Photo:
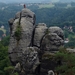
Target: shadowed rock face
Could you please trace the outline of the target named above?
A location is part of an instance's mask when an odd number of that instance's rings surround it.
[[[25,9],[21,9],[23,10],[21,11],[17,13],[16,12],[15,18],[9,20],[10,30],[10,38],[9,51],[8,49],[10,59],[13,66],[14,65],[15,67],[14,71],[15,69],[18,73],[19,71],[19,74],[24,75],[41,75],[39,74],[47,75],[49,70],[51,70],[52,69],[53,71],[55,66],[51,66],[51,65],[55,65],[55,62],[50,59],[48,60],[43,57],[43,56],[48,54],[49,52],[49,54],[54,53],[59,50],[58,49],[58,48],[63,45],[64,41],[64,37],[62,29],[58,27],[52,27],[48,28],[45,23],[39,23],[36,27],[35,24],[35,19],[36,21],[35,14],[33,12],[26,8],[23,8]],[[48,63],[48,64],[46,67],[45,64],[46,64]]]

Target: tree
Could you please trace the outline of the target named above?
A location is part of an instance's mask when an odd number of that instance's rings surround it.
[[[9,36],[5,38],[0,42],[0,75],[17,75],[19,74],[15,73],[12,74],[12,70],[15,68],[13,67],[12,66],[9,59],[8,52],[8,48],[9,40]]]
[[[62,64],[60,64],[56,67],[56,71],[59,73],[61,74],[59,75],[75,75],[75,54],[72,53],[63,48],[63,49],[60,50],[55,56],[55,57],[57,60],[58,62],[60,59],[61,63]]]

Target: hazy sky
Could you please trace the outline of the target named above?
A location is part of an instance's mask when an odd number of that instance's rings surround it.
[[[45,0],[1,0],[0,1],[1,2],[39,2],[40,1],[40,2]]]
[[[62,1],[67,2],[69,2],[74,1],[75,3],[75,0],[0,0],[0,2],[8,2],[6,3],[13,2],[33,2],[31,3],[35,2],[33,3],[38,2],[44,2],[42,1],[47,2],[47,1],[50,2],[48,1],[54,2],[58,2],[59,1],[64,2]]]
[[[0,2],[39,2],[46,1],[50,1],[55,2],[60,0],[0,0]]]

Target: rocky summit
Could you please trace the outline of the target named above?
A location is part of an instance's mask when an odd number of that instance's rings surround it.
[[[52,56],[57,52],[59,51],[59,47],[62,46],[63,46],[64,42],[64,37],[63,30],[61,28],[57,27],[50,27],[48,28],[45,23],[40,23],[37,25],[35,25],[35,22],[36,18],[35,13],[30,10],[26,8],[23,8],[25,9],[21,9],[23,10],[17,13],[16,14],[14,18],[12,18],[8,21],[10,26],[10,41],[9,48],[8,53],[9,51],[9,57],[11,62],[14,67],[15,65],[14,72],[16,71],[20,74],[18,75],[54,75],[54,72],[53,72],[57,64],[56,63],[53,59],[52,61],[51,55]]]

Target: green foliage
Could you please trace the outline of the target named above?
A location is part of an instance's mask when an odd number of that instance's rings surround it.
[[[12,66],[8,66],[10,67],[6,67],[3,69],[7,72],[8,70],[8,72],[12,72],[14,69],[14,67]]]
[[[37,18],[36,21],[37,23],[42,22],[46,23],[48,26],[54,26],[52,25],[56,26],[63,27],[66,25],[70,25],[74,26],[75,25],[74,18],[75,20],[75,15],[74,10],[75,12],[75,7],[68,8],[66,9],[67,8],[54,7],[52,8],[47,8],[37,9],[33,10],[35,13]],[[61,17],[62,17],[62,18],[61,19]],[[39,18],[40,18],[40,19],[39,20]]]
[[[7,36],[7,37],[3,39],[0,43],[0,75],[11,75],[10,72],[12,71],[13,67],[11,65],[8,55],[8,48],[9,40],[9,36]],[[15,75],[17,74],[12,74]]]
[[[6,74],[11,75],[14,69],[14,67],[10,66],[6,67],[5,66],[4,70]]]
[[[18,25],[15,32],[15,36],[17,41],[19,41],[21,38],[21,27],[18,23]]]
[[[45,34],[49,34],[51,32],[47,29],[45,33]]]
[[[3,33],[4,35],[3,31],[0,30],[0,37],[2,37]]]
[[[51,8],[55,6],[54,4],[41,4],[40,6],[39,4],[39,9],[44,8]]]
[[[18,75],[18,73],[17,72],[13,73],[14,67],[12,66],[7,66],[9,67],[5,67],[4,70],[6,74],[11,75]]]
[[[62,27],[67,24],[67,25],[71,25],[74,26],[75,24],[75,20],[74,22],[75,18],[75,3],[71,2],[73,3],[70,3],[69,4],[71,4],[71,7],[69,8],[65,8],[67,7],[68,3],[59,3],[49,4],[36,4],[38,5],[34,4],[33,4],[29,6],[26,7],[30,9],[33,11],[35,12],[33,13],[35,13],[37,18],[36,21],[37,23],[42,22],[46,23],[48,26],[52,26],[53,25]],[[0,21],[0,25],[4,25],[7,30],[8,30],[9,25],[8,24],[8,19],[9,19],[14,16],[15,13],[19,11],[24,7],[22,6],[16,6],[19,4],[0,4],[0,17],[1,17]],[[2,8],[3,7],[6,9],[2,10]],[[42,9],[39,9],[40,6]],[[51,7],[52,8],[47,8],[47,7]],[[71,22],[73,23],[70,23]]]
[[[69,42],[65,44],[66,49],[67,47],[74,48],[75,46],[75,33],[73,32],[67,31],[69,30],[64,30],[64,34],[65,38],[68,38],[69,40]]]
[[[58,62],[60,60],[61,61],[61,65],[59,65],[56,67],[56,71],[59,73],[61,74],[59,75],[75,75],[75,54],[69,52],[65,49],[64,48],[58,52],[55,56],[55,58]]]
[[[0,43],[4,46],[8,46],[9,44],[9,42],[10,36],[7,36],[4,38],[3,39]]]
[[[43,54],[42,59],[50,59],[50,60],[54,58],[54,54]]]
[[[5,67],[9,66],[10,64],[10,62],[8,56],[8,47],[6,46],[2,46],[4,45],[0,44],[0,71],[3,71],[1,72],[5,73],[4,68]],[[1,73],[1,75],[2,75],[2,74]],[[4,75],[5,74],[3,74],[3,75]]]

